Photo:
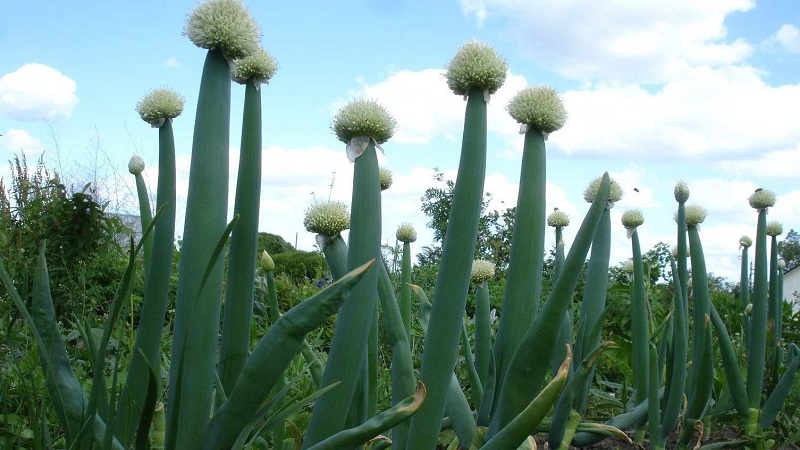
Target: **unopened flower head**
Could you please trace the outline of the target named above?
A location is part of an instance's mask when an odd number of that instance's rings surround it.
[[[674,190],[674,196],[677,202],[684,203],[688,200],[690,193],[688,186],[685,182],[681,180],[676,183]]]
[[[632,274],[634,271],[634,264],[632,259],[629,259],[622,263],[622,264],[620,268],[622,272],[628,274]]]
[[[778,259],[778,269],[782,270],[781,271],[785,269],[786,265],[785,260],[783,259]]]
[[[752,239],[748,236],[742,236],[739,241],[740,246],[745,247],[743,248],[748,248],[753,245],[751,244],[753,243]]]
[[[758,210],[768,208],[774,206],[776,199],[774,192],[766,189],[758,188],[754,193],[749,196],[748,200],[751,207]]]
[[[253,53],[242,58],[234,60],[231,73],[233,80],[240,84],[245,84],[249,79],[253,79],[260,83],[267,83],[278,69],[278,63],[268,52],[262,49],[258,49]]]
[[[564,212],[557,209],[548,215],[547,220],[547,224],[552,227],[558,227],[563,228],[568,226],[570,222],[569,216]]]
[[[558,94],[553,88],[543,87],[530,87],[522,90],[509,102],[506,108],[510,115],[519,123],[528,125],[534,129],[544,133],[551,133],[563,127],[567,118],[566,110]]]
[[[128,165],[128,169],[130,173],[134,175],[138,175],[142,173],[145,168],[145,162],[139,155],[135,155],[131,157]]]
[[[587,187],[584,192],[584,198],[588,203],[592,203],[599,190],[602,183],[602,176],[593,180]],[[612,178],[610,182],[609,196],[608,201],[611,203],[616,203],[623,197],[623,190],[619,184]]]
[[[472,89],[487,91],[491,94],[495,93],[504,83],[508,67],[506,60],[497,54],[495,50],[487,44],[474,39],[461,47],[446,68],[446,79],[449,88],[457,95],[465,95]]]
[[[207,49],[219,49],[230,59],[242,58],[257,51],[261,35],[260,28],[244,5],[238,0],[209,0],[196,7],[189,16],[183,32],[196,46]]]
[[[472,265],[471,276],[471,281],[474,283],[479,283],[493,278],[495,273],[495,264],[489,261],[483,260],[475,260]]]
[[[396,121],[383,106],[373,100],[356,99],[350,102],[338,111],[333,120],[331,127],[339,140],[345,143],[349,143],[351,139],[361,136],[366,136],[375,140],[378,144],[382,144],[392,137],[396,128]]]
[[[274,261],[266,250],[263,250],[260,259],[260,263],[261,267],[265,272],[269,272],[275,269],[275,265]]]
[[[165,121],[179,116],[183,111],[185,100],[182,96],[172,90],[165,88],[159,88],[151,91],[140,101],[136,104],[136,109],[142,119],[156,128],[163,125]]]
[[[414,228],[410,223],[404,222],[398,228],[396,232],[396,237],[399,241],[411,243],[417,241],[417,234]]]
[[[393,176],[392,171],[386,168],[382,167],[379,170],[380,185],[381,191],[386,190],[390,188],[393,182]]]
[[[783,232],[783,226],[781,222],[777,221],[771,221],[766,224],[766,235],[775,237],[781,235]]]
[[[347,207],[344,203],[337,201],[332,201],[328,202],[316,203],[305,210],[304,225],[307,231],[327,236],[335,236],[343,230],[350,228],[350,216],[348,212]]]
[[[691,227],[692,226],[696,226],[704,222],[707,216],[707,211],[702,207],[698,205],[690,205],[686,207],[686,225]]]
[[[636,228],[644,223],[644,217],[642,211],[638,209],[629,209],[622,214],[621,221],[623,225],[626,229],[632,229]]]

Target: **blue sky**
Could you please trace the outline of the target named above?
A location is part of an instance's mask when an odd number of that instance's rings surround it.
[[[679,178],[690,184],[691,202],[704,206],[710,214],[701,231],[710,271],[734,279],[738,277],[738,239],[742,234],[754,235],[755,215],[746,198],[757,186],[775,190],[779,199],[769,218],[783,222],[785,230],[800,228],[800,129],[797,112],[800,96],[800,12],[796,2],[739,0],[647,2],[616,0],[555,2],[511,0],[416,1],[353,1],[327,2],[245,2],[263,29],[263,47],[277,59],[281,68],[262,92],[264,111],[264,180],[262,186],[261,229],[281,235],[303,249],[313,249],[313,236],[302,228],[303,210],[317,198],[349,201],[352,169],[328,124],[341,105],[356,97],[375,98],[398,120],[398,132],[384,147],[382,163],[394,172],[394,187],[384,193],[384,243],[394,243],[394,231],[401,221],[410,221],[420,233],[417,248],[430,243],[432,235],[419,208],[423,189],[433,185],[434,166],[454,176],[458,161],[464,102],[448,90],[440,72],[461,45],[472,38],[486,41],[508,60],[510,71],[505,85],[491,98],[489,120],[489,157],[486,190],[494,195],[493,208],[511,207],[516,201],[522,143],[516,123],[504,112],[505,103],[524,87],[545,84],[561,92],[569,115],[567,125],[548,139],[548,205],[569,212],[575,230],[587,207],[581,196],[586,184],[608,170],[627,192],[614,209],[612,264],[626,259],[631,251],[618,217],[626,208],[642,208],[647,222],[639,230],[644,247],[674,240],[672,187]],[[179,161],[179,189],[187,185],[194,111],[204,53],[180,33],[195,1],[9,1],[0,30],[0,160],[6,161],[23,150],[31,157],[40,155],[79,184],[97,177],[114,209],[133,210],[132,179],[126,168],[130,155],[139,154],[147,161],[146,178],[154,184],[157,176],[157,134],[135,114],[134,105],[151,89],[167,85],[186,97],[186,109],[174,123]],[[236,168],[243,88],[235,86],[232,115],[232,171]],[[1,164],[0,175],[8,177],[8,168]]]

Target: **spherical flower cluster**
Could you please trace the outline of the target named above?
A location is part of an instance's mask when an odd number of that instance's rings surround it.
[[[232,59],[241,58],[253,53],[257,50],[261,35],[260,28],[240,0],[209,0],[196,7],[189,16],[183,32],[196,46],[207,49],[219,49],[224,52],[227,57]]]
[[[254,79],[259,83],[267,83],[278,69],[278,63],[269,53],[262,49],[258,49],[257,51],[245,57],[234,60],[231,73],[233,81],[244,85],[250,78]]]
[[[529,87],[519,92],[508,104],[506,108],[508,112],[517,122],[528,125],[534,129],[544,133],[551,133],[563,127],[568,117],[563,103],[558,94],[554,89],[547,87]]]
[[[748,200],[751,207],[755,209],[763,209],[768,208],[774,206],[776,200],[775,193],[769,190],[758,188],[754,193],[749,196]]]
[[[266,250],[263,250],[260,259],[260,263],[261,267],[265,272],[269,272],[275,269],[275,265],[274,261],[271,257]]]
[[[327,236],[335,236],[343,230],[350,228],[350,216],[344,203],[336,201],[316,203],[306,209],[303,223],[307,231]]]
[[[474,283],[480,283],[484,281],[488,280],[494,277],[495,269],[495,264],[491,262],[484,260],[475,260],[472,265],[471,276],[471,281]]]
[[[771,221],[766,224],[766,235],[775,237],[781,235],[783,232],[783,226],[781,222],[777,221]]]
[[[352,139],[359,136],[366,136],[372,138],[379,144],[386,142],[394,134],[396,127],[396,121],[383,106],[373,100],[358,99],[350,102],[338,111],[333,120],[331,127],[340,141],[347,143]]]
[[[584,198],[588,203],[592,203],[600,188],[602,181],[602,176],[593,180],[587,187],[584,192]],[[611,178],[610,183],[609,195],[608,202],[615,203],[621,199],[623,195],[623,190],[619,184]]]
[[[473,40],[461,47],[446,68],[445,76],[449,87],[456,95],[465,95],[472,89],[487,91],[491,94],[495,93],[504,83],[508,69],[508,65],[504,58],[498,55],[494,49],[485,43]]]
[[[393,182],[393,176],[392,171],[386,168],[382,167],[379,170],[380,185],[381,191],[386,190],[390,188]]]
[[[131,157],[128,165],[128,169],[130,173],[134,175],[138,175],[142,173],[145,168],[145,162],[139,155],[135,155]]]
[[[634,271],[634,264],[632,259],[628,259],[621,264],[620,270],[624,273],[628,274],[632,274]]]
[[[785,260],[783,259],[778,259],[778,269],[782,271],[783,270],[785,269],[786,265]]]
[[[136,110],[144,121],[150,124],[154,127],[159,127],[163,125],[165,121],[179,116],[183,111],[185,100],[181,95],[169,89],[163,88],[151,90],[136,106]]]
[[[676,183],[674,190],[674,196],[677,202],[684,203],[688,200],[690,193],[688,186],[685,182],[681,180]]]
[[[404,222],[398,228],[396,232],[396,237],[398,241],[411,243],[417,241],[417,234],[414,228],[410,223]]]
[[[686,207],[686,223],[688,227],[696,226],[704,222],[707,216],[707,211],[702,207],[698,205],[690,205]]]
[[[753,243],[752,239],[748,236],[742,236],[739,241],[740,246],[745,247],[743,248],[748,248],[753,245],[751,244]]]
[[[644,223],[644,217],[642,211],[638,209],[631,209],[624,212],[621,217],[621,221],[623,225],[626,229],[632,229],[636,228]]]
[[[569,216],[564,212],[560,210],[556,209],[547,217],[547,222],[548,226],[554,227],[558,227],[563,228],[568,226],[570,222]]]

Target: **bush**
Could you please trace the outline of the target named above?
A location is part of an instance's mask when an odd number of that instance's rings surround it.
[[[276,278],[281,275],[285,275],[295,283],[300,284],[309,280],[322,280],[327,272],[327,265],[322,255],[316,252],[296,251],[279,253],[272,256],[275,264],[274,274]]]

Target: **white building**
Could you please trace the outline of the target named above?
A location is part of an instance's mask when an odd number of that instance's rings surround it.
[[[797,266],[792,269],[784,273],[783,280],[783,296],[786,301],[793,303],[793,310],[797,310],[800,309],[800,300],[798,296],[800,296],[800,266]]]

